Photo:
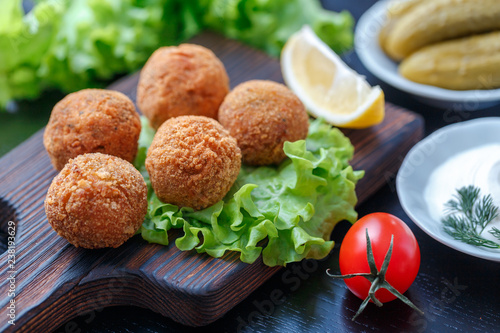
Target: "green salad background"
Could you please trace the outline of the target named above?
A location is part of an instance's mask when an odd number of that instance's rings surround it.
[[[235,184],[223,200],[208,208],[198,211],[161,202],[156,196],[149,183],[149,177],[144,165],[147,149],[152,141],[154,134],[146,119],[142,117],[143,128],[139,142],[139,151],[134,165],[141,171],[149,187],[147,216],[139,232],[149,242],[168,245],[169,229],[182,229],[184,234],[175,240],[175,245],[181,250],[194,250],[215,257],[222,257],[226,251],[239,251],[242,262],[253,263],[260,255],[267,266],[284,265],[307,258],[322,259],[329,253],[335,244],[329,239],[335,224],[345,219],[353,223],[357,220],[355,184],[363,175],[364,171],[354,171],[349,164],[355,150],[346,136],[339,130],[319,119],[311,122],[307,139],[294,142],[285,142],[284,150],[288,158],[277,167],[251,167],[243,165]]]
[[[119,74],[125,74],[139,69],[155,49],[164,45],[178,44],[205,29],[211,29],[259,48],[276,57],[289,36],[303,25],[308,24],[336,51],[344,51],[353,45],[353,18],[348,12],[335,13],[323,9],[318,0],[33,0],[34,6],[25,16],[21,0],[3,0],[0,16],[0,110],[4,109],[9,102],[15,99],[35,98],[48,89],[57,89],[66,93],[89,87],[103,87]]]

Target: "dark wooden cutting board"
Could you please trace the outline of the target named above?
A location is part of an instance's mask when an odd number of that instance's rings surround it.
[[[7,234],[9,221],[16,222],[15,267],[8,267],[9,253],[0,254],[0,326],[2,331],[49,332],[71,318],[108,306],[131,305],[148,308],[181,323],[192,326],[206,325],[222,316],[280,269],[267,267],[260,261],[250,265],[239,262],[238,253],[229,253],[218,259],[194,252],[180,252],[173,243],[174,233],[169,247],[148,243],[137,235],[117,249],[88,250],[73,247],[55,233],[47,222],[43,206],[43,202],[52,178],[56,175],[42,144],[43,129],[0,159],[0,230]],[[354,168],[366,170],[366,174],[357,187],[359,202],[363,202],[394,176],[406,152],[423,136],[423,120],[419,115],[387,103],[385,120],[382,124],[369,129],[344,131],[355,146]],[[282,82],[279,62],[256,50],[212,33],[203,33],[190,41],[209,47],[218,55],[225,65],[233,86],[250,79],[268,79]],[[124,92],[135,101],[138,74],[119,80],[109,88]],[[9,290],[15,285],[15,326],[11,326],[6,319],[11,312]]]

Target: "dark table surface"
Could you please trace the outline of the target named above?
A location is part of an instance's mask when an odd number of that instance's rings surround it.
[[[100,309],[65,323],[55,332],[289,332],[500,332],[500,264],[473,257],[451,249],[429,237],[412,222],[402,209],[397,196],[393,179],[389,179],[386,185],[370,199],[357,208],[360,216],[379,211],[393,214],[404,220],[411,228],[420,244],[421,254],[421,265],[418,277],[405,295],[426,313],[423,317],[397,300],[378,308],[371,304],[355,322],[350,321],[362,301],[349,292],[342,280],[331,280],[324,271],[329,268],[338,273],[338,247],[323,261],[307,261],[290,265],[278,273],[223,317],[209,326],[200,328],[186,327],[151,311],[134,307],[117,307]],[[450,123],[500,114],[500,106],[480,111],[458,112],[433,108],[414,100],[411,96],[383,83],[366,70],[353,51],[342,56],[348,65],[367,77],[369,83],[381,85],[385,93],[386,100],[421,114],[425,118],[426,135]],[[373,4],[375,0],[323,0],[322,4],[327,9],[337,11],[345,9],[351,12],[356,20]],[[337,227],[331,237],[339,242],[350,226],[345,222]],[[3,119],[16,123],[15,116],[2,115]],[[284,295],[278,300],[270,296],[277,293]],[[56,92],[54,100],[60,97]]]

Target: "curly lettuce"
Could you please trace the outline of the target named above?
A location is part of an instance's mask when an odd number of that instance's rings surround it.
[[[305,0],[218,0],[212,1],[206,0],[201,2],[205,13],[202,17],[202,24],[211,29],[218,31],[231,38],[238,39],[261,49],[274,56],[278,56],[289,36],[300,29],[305,24],[310,25],[317,35],[329,45],[335,52],[342,52],[352,47],[353,39],[352,29],[354,21],[350,13],[343,11],[339,13],[323,9],[319,1]]]
[[[337,51],[348,49],[352,46],[352,17],[348,12],[336,13],[324,10],[317,0],[202,0],[198,1],[166,0],[36,0],[33,9],[25,15],[22,6],[22,0],[3,0],[0,15],[0,111],[13,99],[38,97],[44,89],[57,89],[68,92],[88,87],[103,87],[117,75],[133,72],[140,68],[154,50],[161,46],[176,44],[186,40],[204,29],[216,30],[229,37],[238,39],[264,50],[276,56],[288,37],[304,24],[308,24]]]
[[[131,72],[139,68],[157,47],[178,42],[192,36],[200,30],[200,26],[190,14],[192,5],[188,2],[168,0],[39,0],[28,14],[24,15],[21,0],[3,0],[0,15],[0,45],[2,50],[0,57],[0,108],[13,98],[37,97],[45,88],[55,88],[68,92],[92,86],[102,87],[116,75]]]
[[[243,262],[252,263],[261,255],[265,264],[269,266],[284,265],[307,258],[319,259],[324,257],[332,250],[334,243],[330,239],[330,235],[337,222],[344,220],[355,222],[358,216],[354,208],[356,203],[355,184],[363,175],[363,171],[354,171],[349,164],[354,150],[349,140],[337,129],[332,127],[321,120],[315,120],[311,123],[307,139],[295,142],[286,142],[283,149],[288,157],[279,167],[255,167],[243,166],[233,187],[223,200],[208,208],[198,211],[161,202],[150,188],[148,215],[140,230],[142,237],[149,242],[169,245],[169,229],[182,229],[183,234],[175,240],[175,245],[181,250],[194,250],[215,257],[221,257],[227,251],[236,251],[240,253],[240,258]],[[152,138],[152,131],[144,121],[136,165],[148,179],[147,173],[143,165],[148,144]]]

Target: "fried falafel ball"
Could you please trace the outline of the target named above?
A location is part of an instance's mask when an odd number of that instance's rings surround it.
[[[53,180],[49,188],[45,202],[45,209],[48,220],[55,231],[75,246],[91,249],[110,247],[116,248],[132,237],[142,224],[147,211],[147,186],[141,174],[131,163],[114,156],[99,153],[83,154],[70,160],[62,170]]]
[[[200,210],[216,203],[224,198],[238,176],[241,165],[241,153],[236,141],[216,120],[202,116],[180,116],[168,120],[162,124],[158,130],[148,151],[145,164],[150,177],[152,186],[156,194],[161,201],[183,207],[190,207],[196,210]]]
[[[138,140],[141,130],[140,118],[132,101],[125,95],[116,91],[97,89],[85,89],[68,95],[54,106],[47,126],[45,130],[43,142],[53,165],[57,170],[61,170],[70,159],[82,154],[98,152],[117,156],[132,163],[136,155],[138,146]]]
[[[243,83],[234,88],[226,97],[220,108],[218,116],[219,121],[237,141],[242,153],[244,164],[259,166],[262,165],[279,164],[286,156],[283,150],[284,141],[294,141],[305,139],[308,133],[309,121],[305,107],[296,95],[284,85],[275,82],[262,80],[251,80]]]
[[[211,50],[201,46],[192,44],[182,44],[178,46],[163,47],[155,51],[148,60],[141,72],[137,92],[137,103],[140,110],[150,121],[151,126],[156,129],[169,118],[184,115],[200,115],[216,119],[219,107],[229,90],[229,79],[224,66]]]

